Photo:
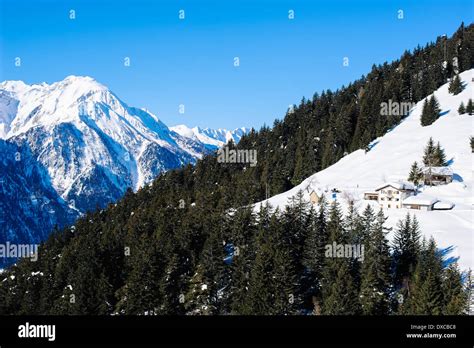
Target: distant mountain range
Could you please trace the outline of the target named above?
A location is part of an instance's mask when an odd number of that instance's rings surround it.
[[[215,150],[231,139],[236,143],[249,130],[242,128],[233,131],[191,128],[182,125],[169,128],[149,111],[129,106],[105,86],[89,77],[70,76],[59,82],[28,85],[20,81],[6,81],[0,84],[0,135],[1,169],[3,174],[0,183],[0,222],[0,242],[28,242],[42,240],[55,224],[62,225],[71,223],[82,213],[104,207],[120,198],[129,187],[136,190],[149,182],[162,172],[188,164]]]
[[[179,125],[170,127],[171,130],[179,134],[184,137],[198,141],[206,145],[212,149],[216,149],[223,146],[231,140],[235,143],[238,143],[243,135],[247,134],[250,130],[250,129],[243,127],[235,129],[231,131],[224,129],[218,129],[202,128],[198,127],[190,128],[185,125]]]

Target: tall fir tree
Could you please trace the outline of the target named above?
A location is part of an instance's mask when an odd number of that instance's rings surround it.
[[[436,160],[435,155],[436,149],[434,143],[434,141],[432,137],[430,137],[426,146],[424,150],[423,160],[423,164],[427,167],[432,166],[436,166]]]
[[[440,315],[443,313],[444,301],[442,282],[443,270],[441,253],[440,253],[433,238],[427,243],[423,242],[418,264],[414,273],[410,294],[406,303],[407,314],[430,315]]]
[[[272,262],[272,273],[267,275],[272,291],[273,302],[271,303],[272,307],[270,314],[283,315],[297,314],[301,304],[301,295],[299,289],[299,279],[297,276],[297,260],[294,259],[294,249],[296,245],[290,242],[292,241],[285,236],[285,228],[279,218],[277,209],[270,222],[270,236],[269,240],[273,251],[273,258],[267,261]],[[299,216],[294,216],[293,219],[299,219]]]
[[[467,103],[466,108],[466,112],[467,114],[472,116],[473,114],[474,116],[474,104],[472,99],[470,98]]]
[[[229,299],[230,313],[235,314],[251,314],[251,310],[247,305],[246,300],[248,295],[250,275],[252,264],[255,258],[254,241],[256,232],[255,228],[256,222],[252,207],[239,208],[235,213],[232,223],[232,232],[233,252],[231,264],[231,279],[229,287]]]
[[[421,125],[424,126],[428,126],[435,122],[439,117],[439,115],[441,111],[439,107],[439,103],[434,95],[430,97],[432,98],[426,98],[424,103],[423,105],[422,112],[420,120],[421,120]]]
[[[361,271],[361,287],[359,296],[361,304],[361,310],[364,315],[383,315],[389,313],[390,301],[390,286],[391,282],[390,263],[390,249],[385,235],[389,232],[384,226],[386,218],[381,209],[378,214],[375,222],[369,229],[370,233],[365,244],[365,253]]]
[[[395,288],[407,288],[409,280],[415,269],[417,262],[420,249],[420,233],[416,216],[411,217],[408,212],[405,219],[398,222],[393,241],[393,272]]]
[[[438,142],[434,151],[434,155],[435,163],[436,166],[445,166],[447,165],[446,161],[446,157],[444,149],[441,147],[440,142]]]
[[[408,177],[408,181],[413,183],[415,187],[416,191],[417,190],[419,185],[422,183],[423,179],[423,173],[417,162],[416,161],[412,164]]]
[[[431,116],[429,108],[428,98],[426,98],[423,103],[421,116],[420,121],[421,119],[421,125],[423,126],[427,126],[431,124],[432,122]]]
[[[344,229],[344,225],[340,208],[338,203],[334,202],[331,206],[329,213],[329,219],[327,227],[329,236],[329,244],[326,246],[325,261],[324,267],[322,272],[323,276],[322,289],[323,302],[322,307],[322,314],[327,315],[347,315],[359,313],[359,303],[357,299],[357,291],[350,270],[350,262],[348,258],[338,254],[340,247],[346,244],[347,238]],[[334,251],[334,243],[338,246]]]
[[[443,283],[442,290],[444,297],[444,304],[443,315],[461,315],[468,312],[469,304],[469,292],[464,283],[463,275],[459,270],[457,263],[453,263],[446,267],[443,273]]]
[[[321,314],[321,285],[322,271],[325,260],[325,247],[329,242],[329,237],[327,231],[327,204],[325,196],[322,195],[319,202],[319,206],[318,211],[311,209],[309,223],[308,234],[304,244],[303,255],[303,264],[305,268],[303,282],[303,289],[306,305],[316,314]]]
[[[439,106],[439,103],[437,99],[433,94],[429,101],[429,110],[431,114],[431,118],[432,122],[431,123],[435,122],[439,117],[441,110]]]
[[[456,95],[462,92],[463,88],[463,86],[458,73],[450,82],[448,89],[448,91],[454,95]]]
[[[258,214],[258,223],[255,246],[256,246],[256,256],[252,266],[250,277],[248,294],[244,306],[250,310],[252,314],[259,315],[268,315],[272,313],[272,305],[274,297],[271,280],[274,271],[273,266],[274,251],[269,231],[271,216],[269,205],[262,205]]]

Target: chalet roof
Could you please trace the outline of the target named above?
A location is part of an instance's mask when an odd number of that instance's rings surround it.
[[[451,176],[453,175],[453,171],[452,171],[451,167],[445,166],[441,167],[431,167],[431,172],[432,175]],[[424,174],[429,174],[430,168],[430,167],[424,167],[422,170]]]
[[[439,201],[438,200],[437,198],[422,194],[418,194],[418,195],[411,196],[403,200],[403,205],[415,205],[430,206]]]
[[[411,184],[406,182],[400,181],[396,182],[391,182],[385,183],[382,185],[376,188],[375,191],[379,191],[384,188],[390,186],[398,190],[408,190],[412,191],[414,190],[414,186]]]
[[[453,202],[439,201],[434,204],[433,209],[452,209],[454,206]]]

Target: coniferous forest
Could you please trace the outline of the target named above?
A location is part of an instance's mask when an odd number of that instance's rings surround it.
[[[149,185],[135,193],[129,190],[121,200],[105,209],[88,212],[72,226],[55,230],[39,249],[38,262],[22,260],[0,274],[0,314],[85,314],[176,315],[241,314],[270,315],[289,314],[344,315],[357,314],[365,315],[418,314],[442,315],[467,313],[469,275],[460,271],[454,262],[446,263],[434,240],[423,240],[416,218],[408,214],[395,229],[393,242],[388,243],[384,211],[375,211],[369,206],[360,214],[354,209],[343,215],[337,203],[321,202],[316,207],[303,201],[301,192],[292,198],[287,208],[281,211],[265,204],[254,208],[252,204],[292,188],[310,175],[335,163],[346,154],[359,149],[370,150],[370,142],[401,122],[403,116],[378,117],[381,103],[387,100],[402,102],[418,102],[461,72],[474,67],[474,25],[461,25],[451,38],[439,37],[433,42],[406,52],[396,61],[373,66],[367,75],[335,91],[326,90],[315,94],[312,99],[303,99],[280,120],[244,136],[237,145],[229,144],[231,148],[257,150],[258,162],[256,166],[218,162],[215,154],[204,157],[194,166],[189,165],[160,175]],[[361,244],[366,247],[363,260],[326,256],[325,245],[334,244]],[[456,92],[460,87],[455,82],[452,89]]]

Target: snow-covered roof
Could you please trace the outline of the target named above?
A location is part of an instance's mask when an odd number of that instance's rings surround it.
[[[441,201],[439,201],[435,203],[433,207],[435,209],[452,209],[454,206],[455,205],[451,202]]]
[[[386,187],[390,186],[396,189],[401,190],[414,190],[414,186],[411,184],[406,182],[400,181],[396,182],[391,182],[385,183],[382,185],[376,188],[375,191],[378,191]]]
[[[423,194],[419,194],[417,195],[411,196],[403,200],[403,205],[417,205],[430,206],[439,201],[437,200],[439,199]]]
[[[441,167],[431,167],[431,174],[434,175],[439,175],[452,176],[453,174],[452,168],[445,166]],[[430,168],[428,167],[424,167],[423,169],[423,173],[428,174],[430,170]]]

